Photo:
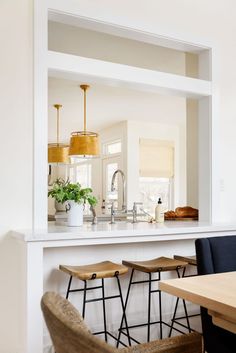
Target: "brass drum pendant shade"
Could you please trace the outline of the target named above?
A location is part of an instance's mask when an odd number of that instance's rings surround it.
[[[68,145],[59,143],[59,110],[62,106],[63,105],[55,104],[54,106],[57,110],[57,142],[48,144],[48,163],[69,163],[69,147]]]
[[[86,92],[89,87],[88,85],[81,85],[80,87],[84,92],[84,130],[82,131],[72,132],[71,135],[69,153],[70,157],[86,158],[97,157],[99,154],[99,137],[97,133],[87,131],[86,126]]]

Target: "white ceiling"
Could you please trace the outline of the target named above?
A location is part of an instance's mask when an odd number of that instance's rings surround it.
[[[186,119],[186,99],[181,97],[169,96],[152,93],[143,92],[116,87],[109,87],[96,84],[92,84],[87,94],[87,118],[88,130],[97,131],[121,121],[128,120],[155,122],[174,125],[184,124]],[[49,141],[55,140],[56,112],[52,104],[59,103],[63,105],[61,112],[61,139],[66,140],[72,131],[83,129],[83,93],[79,87],[79,85],[86,82],[78,82],[55,78],[49,78],[49,96],[48,100],[49,108]]]

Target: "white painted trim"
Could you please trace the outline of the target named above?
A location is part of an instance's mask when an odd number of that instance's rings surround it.
[[[176,234],[176,238],[170,235],[159,236],[158,234],[150,239],[149,237],[137,238],[134,234],[132,237],[126,236],[117,240],[112,236],[102,242],[94,237],[94,241],[88,240],[83,234],[83,238],[75,240],[66,240],[25,242],[24,234],[12,233],[15,238],[16,245],[21,256],[22,263],[20,265],[21,271],[19,272],[21,287],[19,294],[21,299],[20,315],[21,335],[21,345],[20,350],[16,353],[43,353],[43,318],[40,306],[40,301],[45,289],[47,290],[47,283],[44,282],[45,264],[44,249],[53,248],[53,256],[54,258],[56,249],[63,248],[70,253],[69,247],[74,247],[81,251],[94,254],[94,261],[98,261],[96,254],[96,250],[100,248],[102,244],[123,244],[123,252],[120,248],[119,256],[126,256],[125,248],[127,248],[126,244],[132,242],[130,238],[133,238],[133,254],[139,254],[139,260],[144,260],[149,256],[142,249],[148,242],[160,252],[159,256],[169,256],[175,252],[179,247],[185,252],[189,252],[188,246],[190,246],[194,252],[194,239],[216,236],[230,235],[235,234],[235,227],[231,226],[231,232],[227,226],[222,226],[221,231],[217,231],[217,227],[209,228],[209,232],[201,232],[197,231],[191,234]],[[113,259],[115,252],[110,251],[110,260],[114,261]],[[58,255],[58,263],[60,263],[60,258]],[[56,269],[52,266],[51,271]],[[96,243],[98,248],[94,247]]]
[[[54,224],[50,226],[50,230],[43,232],[33,233],[30,231],[14,231],[13,236],[24,242],[28,242],[43,243],[43,247],[73,246],[75,243],[78,246],[101,244],[125,243],[129,242],[136,243],[154,241],[156,242],[181,240],[194,239],[194,238],[210,236],[213,232],[214,235],[224,233],[225,236],[227,232],[234,234],[236,229],[236,224],[219,223],[213,224],[206,222],[190,221],[164,222],[164,224],[152,224],[145,222],[140,222],[136,224],[133,224],[129,222],[118,222],[111,226],[108,222],[101,222],[94,226],[88,223],[84,223],[82,227],[68,227],[64,225],[59,226]]]
[[[118,67],[119,64],[107,63],[98,60],[100,72],[93,59],[88,64],[88,59],[65,54],[47,52],[47,6],[55,12],[62,14],[64,17],[71,16],[77,17],[77,20],[81,21],[87,26],[105,26],[109,33],[113,33],[114,29],[122,31],[124,36],[138,36],[147,42],[162,39],[182,45],[188,44],[193,47],[185,49],[191,51],[195,51],[195,49],[204,50],[200,56],[204,59],[200,63],[204,62],[208,53],[206,49],[210,49],[209,44],[192,44],[185,40],[176,38],[161,34],[162,35],[146,32],[139,28],[130,28],[120,24],[106,22],[99,17],[93,18],[85,17],[86,11],[82,11],[81,6],[74,0],[63,1],[45,0],[34,0],[35,4],[35,14],[34,53],[35,55],[34,108],[34,200],[33,221],[34,229],[45,229],[47,226],[47,111],[47,59],[53,56],[55,60],[49,63],[50,71],[50,75],[54,75],[74,79],[85,77],[88,82],[91,77],[91,73],[89,65],[92,64],[96,80],[105,80],[108,72],[110,76],[108,79],[109,83],[124,84],[132,88],[152,91],[152,89],[175,93],[180,93],[187,97],[193,97],[197,98],[211,95],[211,82],[149,70],[131,67],[125,68],[125,65],[120,65],[119,67],[123,76],[121,81],[120,75],[111,74],[111,71]],[[216,118],[208,115],[212,125],[212,134],[210,137],[211,152],[215,154],[217,147],[217,129],[215,125]],[[212,204],[212,200],[217,198],[213,195],[217,189],[217,182],[213,182],[210,178],[211,198],[208,204]],[[209,159],[211,177],[218,181],[217,168],[211,166],[213,160]],[[76,66],[84,59],[83,72]],[[126,68],[129,74],[129,82],[126,78]],[[210,68],[211,60],[208,54],[208,65]],[[215,206],[211,213],[212,218],[215,211]],[[156,74],[154,78],[150,77],[152,73]],[[212,98],[212,101],[216,102],[218,98]],[[216,109],[212,109],[212,114],[216,113]],[[204,72],[201,77],[207,78]],[[137,80],[136,75],[140,75]],[[68,60],[64,60],[66,56]]]
[[[83,19],[85,25],[92,22],[97,26],[109,28],[108,33],[121,33],[128,38],[137,38],[150,43],[155,40],[157,45],[163,39],[162,45],[173,48],[176,41],[176,48],[192,52],[214,47],[208,44],[192,44],[183,38],[179,39],[174,36],[163,33],[159,35],[137,28],[129,28],[122,24],[108,23],[100,18],[90,18],[82,13],[77,1],[71,0],[34,0],[34,184],[33,217],[34,229],[46,229],[47,225],[47,53],[47,5],[57,11],[79,17],[80,23]],[[21,353],[42,353],[42,316],[39,304],[43,289],[43,247],[83,246],[87,244],[102,244],[101,238],[95,236],[93,240],[83,237],[80,242],[76,239],[49,241],[43,242],[43,240],[23,245],[24,249],[22,256],[23,262],[22,281],[23,285],[22,296],[23,300],[22,305],[22,333],[23,348]],[[212,102],[213,106],[211,123],[212,127],[211,144],[211,175],[209,176],[211,184],[211,194],[210,198],[213,204],[211,213],[212,219],[216,219],[216,207],[218,171],[216,162],[217,152],[217,100],[217,88],[214,84],[214,70],[213,72],[213,93]],[[148,238],[145,234],[139,237],[135,236],[119,237],[102,238],[104,244],[128,243],[147,240],[151,242],[159,240],[164,242],[169,240],[173,241],[173,235],[149,235]],[[226,230],[222,232],[214,230],[206,235],[213,236],[234,234],[236,230]],[[205,237],[206,234],[196,232],[189,235],[188,240],[197,237]],[[180,241],[184,239],[183,234],[177,234],[174,239]],[[206,91],[203,95],[208,96],[212,92]],[[56,70],[63,69],[62,62]],[[167,75],[162,85],[166,86]],[[156,78],[163,78],[163,76],[156,76]],[[180,83],[183,78],[179,77]],[[172,89],[177,87],[175,82],[174,87]],[[187,82],[185,77],[183,82]]]
[[[199,100],[198,117],[198,149],[199,153],[198,164],[199,176],[198,174],[199,206],[199,221],[207,221],[212,220],[212,191],[211,186],[212,180],[212,132],[211,134],[212,126],[212,101],[211,97],[206,97]]]
[[[48,171],[47,164],[48,125],[47,102],[47,89],[48,85],[46,57],[47,51],[47,13],[46,0],[34,0],[34,135],[33,133],[34,138],[33,183],[33,229],[47,229],[47,175]]]
[[[200,53],[198,57],[198,78],[211,81],[212,79],[212,49],[208,49],[210,50],[205,50]]]
[[[145,91],[159,92],[167,94],[173,94],[183,96],[189,98],[198,98],[211,95],[211,82],[183,76],[168,73],[146,69],[94,59],[51,51],[48,51],[48,63],[49,75],[53,77],[61,77],[69,79],[78,80],[82,77],[90,81],[113,85],[125,85],[126,87]]]
[[[21,350],[19,353],[43,353],[43,326],[42,313],[40,307],[40,303],[43,292],[43,248],[37,244],[30,243],[21,245],[22,257],[22,269],[21,273],[22,283],[22,294],[21,317],[20,319],[21,329],[23,333],[22,339]]]
[[[188,52],[197,53],[212,47],[209,43],[206,44],[200,43],[196,40],[192,42],[184,38],[178,38],[173,34],[154,33],[140,29],[138,25],[134,28],[129,26],[128,27],[121,23],[116,23],[108,22],[100,16],[92,17],[92,12],[84,11],[83,7],[75,0],[48,0],[49,20],[93,30],[96,31],[114,35],[139,41],[151,44]]]
[[[220,100],[219,97],[220,91],[219,93],[219,88],[216,82],[216,77],[217,71],[215,67],[215,64],[219,59],[216,54],[214,48],[211,51],[211,56],[212,58],[211,63],[212,85],[212,92],[211,121],[211,202],[212,206],[211,215],[211,222],[217,222],[221,220],[220,207],[219,203],[220,201],[220,109],[219,104]]]

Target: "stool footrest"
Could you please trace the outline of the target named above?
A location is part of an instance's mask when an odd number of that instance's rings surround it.
[[[186,316],[183,316],[179,317],[174,318],[176,319],[171,319],[171,321],[175,321],[174,322],[178,320],[186,319]],[[195,313],[197,314],[192,314],[188,315],[189,318],[198,316],[202,315],[199,313]]]
[[[188,330],[189,329],[187,325],[181,323],[176,321],[174,321],[174,323]],[[191,328],[190,327],[190,332],[197,332],[197,331]],[[174,327],[172,327],[173,330],[178,330]],[[180,332],[182,332],[181,330]]]
[[[138,324],[129,326],[128,327],[129,330],[132,329],[149,325],[161,324],[166,326],[170,328],[171,328],[171,325],[163,321],[154,321],[154,322]],[[126,330],[126,327],[121,327],[123,328],[119,328],[119,331],[121,331],[121,333],[127,336],[127,333],[123,331]],[[172,329],[182,334],[184,334],[186,333],[174,327],[172,327]],[[141,342],[139,342],[130,336],[130,339],[134,341],[139,344]],[[188,327],[180,323],[178,323],[179,325],[185,327],[183,328],[187,328]],[[193,330],[192,330],[193,332],[195,331]]]
[[[99,335],[104,334],[108,335],[116,341],[117,341],[117,337],[113,335],[113,334],[108,331],[100,331],[98,332],[94,332],[91,334],[95,335]],[[118,342],[120,343],[125,347],[127,347],[127,345],[121,341]],[[127,333],[126,335],[128,336]]]
[[[74,292],[79,292],[84,291],[84,288],[80,288],[76,289],[71,289],[70,288],[69,293]],[[86,291],[87,290],[102,289],[102,286],[98,286],[94,287],[86,287]]]
[[[186,329],[189,329],[187,325],[180,322],[177,320],[183,320],[185,319],[186,321],[186,316],[181,316],[177,317],[175,319],[171,319],[172,323],[172,324],[176,324]],[[200,316],[200,313],[196,313],[198,314],[192,314],[188,315],[188,319],[189,318]],[[193,329],[190,326],[190,331],[193,332],[197,332],[197,331]],[[174,330],[174,327],[173,328]]]
[[[140,284],[144,283],[155,282],[159,281],[158,277],[157,279],[152,279],[149,281],[150,280],[146,280],[134,281],[130,283],[132,284]]]
[[[131,340],[135,342],[135,343],[139,344],[142,343],[138,341],[129,334],[130,341]],[[127,337],[128,337],[128,334],[122,330],[125,330],[125,328],[121,328],[123,329],[119,329],[119,333],[120,332]],[[119,342],[121,342],[120,340]]]
[[[118,295],[114,295],[116,296],[112,296],[101,298],[90,299],[88,300],[86,299],[85,301],[86,303],[99,301],[112,299],[116,298],[120,298],[120,296]]]
[[[145,323],[139,324],[128,326],[128,328],[135,328],[150,325],[148,324],[152,325],[156,324],[160,324],[160,323],[169,327],[170,327],[170,324],[167,323],[163,321],[153,321],[155,322]],[[125,328],[123,327],[118,330],[124,330]]]

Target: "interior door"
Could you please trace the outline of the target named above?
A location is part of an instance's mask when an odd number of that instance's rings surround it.
[[[111,185],[112,177],[114,173],[117,169],[121,169],[121,157],[119,156],[115,156],[111,157],[107,157],[103,159],[102,164],[102,185],[103,189],[102,193],[103,197],[103,208],[105,205],[105,213],[109,213],[109,209],[111,203],[113,200],[115,208],[117,208],[121,209],[122,205],[122,180],[120,174],[117,174],[115,182],[115,190],[113,193],[111,190]]]

